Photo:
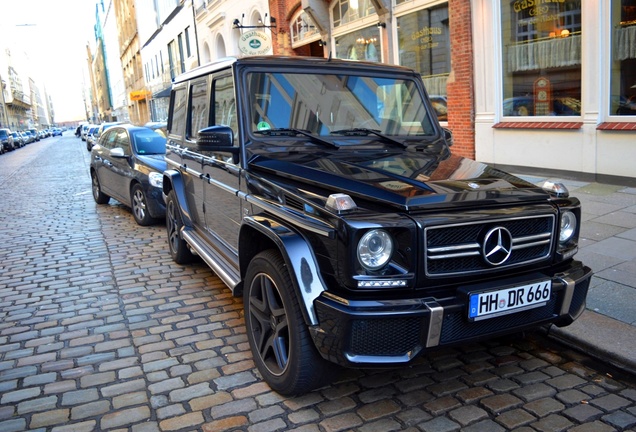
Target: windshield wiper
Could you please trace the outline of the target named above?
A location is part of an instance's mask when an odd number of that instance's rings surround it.
[[[368,136],[370,133],[379,137],[385,142],[391,144],[397,145],[403,148],[407,148],[407,144],[383,134],[378,130],[374,129],[364,128],[354,128],[350,129],[346,129],[331,131],[330,134],[339,134],[347,136]]]
[[[315,143],[320,144],[326,147],[337,149],[339,148],[339,146],[329,141],[323,139],[305,130],[293,128],[276,128],[272,129],[268,129],[252,131],[255,133],[268,136],[293,136],[302,135],[308,137]]]

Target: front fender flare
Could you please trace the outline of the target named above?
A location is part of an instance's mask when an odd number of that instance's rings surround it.
[[[193,226],[191,215],[187,202],[184,183],[181,173],[176,170],[166,170],[163,174],[163,185],[162,190],[164,202],[167,202],[167,196],[170,191],[174,191],[179,205],[179,208],[184,226],[189,227]]]
[[[267,218],[259,217],[258,220],[252,217],[244,217],[243,224],[257,230],[276,244],[289,270],[291,280],[298,295],[303,314],[308,325],[317,325],[318,321],[314,306],[314,300],[323,292],[327,290],[319,271],[313,252],[305,238],[300,234],[292,229]]]

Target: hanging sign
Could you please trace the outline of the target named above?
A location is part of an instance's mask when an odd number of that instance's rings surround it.
[[[269,53],[272,47],[271,40],[267,34],[261,31],[253,30],[242,34],[238,42],[239,50],[244,54],[252,56],[265,55]]]

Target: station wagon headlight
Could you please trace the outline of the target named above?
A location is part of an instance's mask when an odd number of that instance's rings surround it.
[[[161,173],[156,172],[153,172],[149,173],[149,181],[151,186],[155,187],[162,188],[163,184],[163,174]]]
[[[366,233],[360,240],[357,248],[358,260],[363,267],[368,270],[378,270],[387,264],[391,258],[393,251],[393,241],[391,237],[386,231],[379,229],[375,229]]]
[[[577,219],[574,213],[570,211],[566,211],[561,215],[560,226],[559,243],[565,243],[571,239],[574,235],[576,231],[577,225]]]

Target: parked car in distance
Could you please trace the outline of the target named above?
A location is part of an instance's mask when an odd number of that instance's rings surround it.
[[[34,136],[35,141],[40,141],[40,136],[37,129],[33,128],[29,128],[31,129],[28,129],[28,132]]]
[[[99,127],[96,125],[91,125],[88,129],[88,131],[86,135],[86,146],[88,151],[90,152],[92,148],[96,143],[97,141],[98,135],[97,135]]]
[[[167,122],[161,122],[157,121],[155,122],[149,122],[144,125],[144,127],[147,127],[154,130],[158,133],[165,137],[167,134],[166,128],[167,126]]]
[[[99,138],[96,145],[91,149],[90,172],[94,200],[99,204],[107,204],[111,197],[131,208],[134,219],[138,224],[143,226],[152,224],[165,217],[165,206],[162,194],[163,172],[166,168],[165,156],[166,146],[166,139],[151,129],[132,125],[123,124],[110,126]]]
[[[18,132],[14,131],[10,133],[13,137],[14,141],[14,147],[17,148],[24,147],[22,146],[26,145],[25,140],[21,134]]]
[[[102,135],[104,131],[113,126],[117,125],[126,124],[126,122],[123,122],[118,121],[114,122],[109,122],[101,123],[98,127],[97,134],[97,138],[98,138]]]
[[[430,350],[454,346],[466,347],[476,341],[551,325],[566,326],[582,315],[593,270],[573,258],[578,250],[582,205],[563,185],[546,183],[543,188],[490,166],[451,152],[452,134],[439,123],[419,73],[401,66],[336,59],[267,56],[222,59],[189,71],[173,80],[167,128],[168,135],[163,190],[166,203],[167,246],[174,261],[183,265],[198,255],[237,296],[242,295],[247,341],[260,374],[273,390],[286,395],[301,394],[323,385],[334,376],[333,364],[357,369],[405,366]]]
[[[12,135],[11,130],[7,128],[0,128],[0,142],[1,146],[0,151],[3,153],[14,150],[14,139]]]

